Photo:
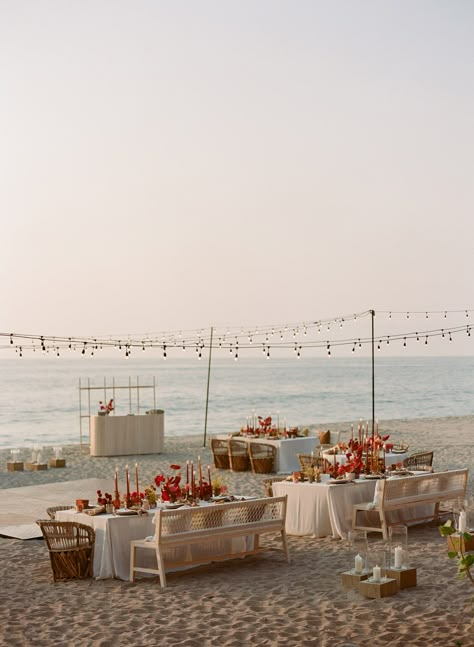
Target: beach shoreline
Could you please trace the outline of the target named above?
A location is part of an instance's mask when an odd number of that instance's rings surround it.
[[[374,601],[342,587],[340,573],[348,569],[350,554],[344,540],[289,536],[291,563],[287,564],[278,552],[216,564],[169,575],[169,588],[161,589],[156,578],[143,579],[133,583],[116,580],[78,580],[53,584],[47,550],[42,540],[21,540],[1,538],[0,644],[20,646],[39,645],[149,646],[174,645],[190,647],[208,645],[238,647],[242,645],[338,647],[348,643],[362,647],[400,647],[453,646],[461,639],[463,647],[474,644],[471,607],[472,585],[456,578],[456,564],[447,557],[446,539],[441,538],[437,524],[430,523],[409,528],[409,548],[411,561],[417,568],[418,585],[389,597]],[[165,436],[165,452],[158,455],[110,457],[90,457],[86,446],[70,445],[63,448],[67,467],[37,472],[6,472],[7,449],[0,452],[4,472],[0,472],[0,489],[97,477],[113,479],[115,469],[138,463],[141,483],[148,484],[159,471],[169,472],[169,465],[200,457],[205,465],[212,464],[210,448],[202,446],[202,436],[172,437]],[[434,470],[471,466],[474,453],[474,416],[446,418],[380,421],[380,433],[389,433],[393,442],[408,442],[410,452],[423,449],[434,450]],[[232,493],[263,495],[263,481],[270,475],[254,475],[250,472],[233,473],[211,467],[213,473],[218,472]],[[324,426],[336,431],[341,427],[347,432],[347,422]],[[474,496],[472,476],[467,484],[469,498]],[[368,543],[381,540],[375,533]]]

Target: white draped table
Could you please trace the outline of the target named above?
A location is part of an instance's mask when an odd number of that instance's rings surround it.
[[[155,510],[151,510],[149,514],[140,516],[136,515],[124,516],[108,514],[102,514],[93,516],[73,510],[56,511],[55,516],[56,521],[73,521],[94,527],[95,533],[93,574],[96,579],[104,579],[117,578],[128,582],[130,575],[130,541],[135,540],[142,540],[155,534]],[[176,555],[176,551],[181,551],[180,558],[184,561],[202,559],[202,564],[213,562],[213,557],[221,554],[238,553],[248,548],[252,548],[254,539],[253,535],[226,539],[215,539],[190,546],[186,546],[187,556],[183,554],[183,548],[169,548],[164,551],[165,565],[167,554],[172,560]],[[138,551],[139,565],[156,568],[156,556],[153,550]],[[203,501],[201,505],[210,505]]]
[[[345,484],[329,484],[327,475],[323,475],[323,481],[319,483],[281,481],[272,483],[273,492],[275,496],[288,495],[286,523],[286,530],[288,534],[297,535],[309,535],[317,537],[331,536],[344,539],[352,526],[352,504],[372,500],[375,492],[375,481],[359,479]]]
[[[300,471],[301,467],[297,456],[299,453],[306,454],[310,454],[313,450],[315,453],[319,445],[319,439],[314,436],[280,439],[256,437],[249,437],[245,436],[234,436],[233,440],[243,441],[249,443],[260,443],[274,446],[276,449],[276,454],[274,467],[274,471],[278,473],[287,474],[296,471]],[[221,440],[227,440],[230,436],[221,434],[215,437]]]

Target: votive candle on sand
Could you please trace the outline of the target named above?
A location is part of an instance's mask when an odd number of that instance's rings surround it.
[[[379,581],[381,578],[381,568],[378,566],[374,566],[373,569],[373,578],[375,581]]]

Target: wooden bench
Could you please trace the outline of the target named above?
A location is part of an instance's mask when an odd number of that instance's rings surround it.
[[[161,587],[166,587],[166,571],[172,569],[251,555],[273,549],[260,546],[259,538],[261,534],[279,532],[282,540],[282,550],[289,562],[288,546],[285,529],[287,497],[283,496],[216,504],[196,507],[184,507],[172,510],[157,510],[155,517],[156,535],[151,541],[141,540],[131,542],[130,555],[130,581],[134,581],[137,572],[159,575]],[[151,549],[155,551],[157,568],[148,568],[136,565],[136,557],[137,549]],[[232,538],[252,538],[242,542],[241,550],[235,552],[231,551]],[[225,541],[220,542],[220,550],[215,553],[216,543],[220,540],[229,540],[228,545]],[[192,545],[200,545],[193,556]]]
[[[353,504],[352,529],[364,529],[370,531],[382,532],[384,539],[388,539],[388,527],[401,522],[397,521],[390,522],[387,518],[387,513],[398,510],[404,510],[404,523],[430,520],[438,518],[441,513],[440,506],[441,502],[465,497],[467,483],[468,469],[464,469],[425,474],[414,476],[386,479],[378,481],[374,498],[372,502]],[[374,511],[379,514],[380,526],[359,524],[357,517],[359,512],[369,513]],[[429,514],[420,514],[421,510],[416,507],[425,504],[433,504],[433,512]]]

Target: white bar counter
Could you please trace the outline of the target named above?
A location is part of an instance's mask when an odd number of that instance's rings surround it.
[[[111,456],[162,453],[164,446],[164,411],[158,409],[157,412],[143,415],[129,415],[121,416],[115,415],[91,416],[90,456]]]

